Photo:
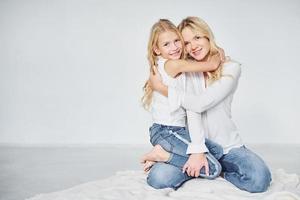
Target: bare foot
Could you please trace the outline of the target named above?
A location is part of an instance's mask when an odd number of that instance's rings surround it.
[[[149,161],[164,162],[168,161],[169,157],[170,157],[170,153],[164,150],[160,145],[155,145],[157,146],[154,146],[152,150],[148,153],[143,156],[141,160],[141,163],[146,163],[144,162]]]
[[[148,172],[152,166],[157,162],[153,161],[146,161],[144,164],[143,168],[144,172]]]

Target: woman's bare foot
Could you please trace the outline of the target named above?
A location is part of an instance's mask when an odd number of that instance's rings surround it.
[[[148,153],[143,156],[141,160],[141,163],[146,163],[144,162],[149,161],[164,162],[168,161],[169,157],[170,157],[170,153],[164,150],[160,145],[155,145],[157,146],[154,146],[152,150]]]
[[[143,168],[144,172],[148,172],[152,166],[157,162],[153,161],[149,161],[147,160],[144,164]]]

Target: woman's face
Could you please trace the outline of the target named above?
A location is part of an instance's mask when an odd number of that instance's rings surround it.
[[[188,54],[196,60],[199,61],[203,61],[207,60],[210,50],[211,47],[210,44],[209,40],[205,37],[204,37],[199,33],[196,31],[194,31],[187,27],[182,30],[182,34],[184,41],[185,47]]]
[[[161,33],[158,38],[157,47],[154,48],[154,50],[157,55],[161,55],[162,57],[166,59],[170,59],[174,60],[175,59],[179,59],[181,55],[182,51],[182,44],[180,38],[175,32],[170,31],[166,31],[162,33]]]

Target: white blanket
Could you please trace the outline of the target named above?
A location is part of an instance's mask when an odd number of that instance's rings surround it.
[[[250,193],[240,190],[222,178],[221,177],[214,180],[208,180],[197,178],[189,181],[176,191],[169,189],[156,190],[147,185],[146,180],[146,175],[141,171],[130,171],[118,172],[113,176],[105,179],[86,183],[61,191],[45,194],[40,194],[26,200],[172,200],[170,199],[179,200],[250,200],[256,199],[267,200],[300,200],[300,187],[299,176],[295,174],[286,174],[282,168],[272,173],[272,182],[270,187],[266,193]]]

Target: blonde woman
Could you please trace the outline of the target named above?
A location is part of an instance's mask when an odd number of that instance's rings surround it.
[[[202,120],[207,138],[221,145],[223,148],[224,155],[219,159],[221,165],[224,178],[240,189],[250,192],[262,192],[266,191],[271,181],[271,174],[269,169],[263,160],[257,155],[246,147],[243,143],[236,127],[231,117],[231,104],[235,90],[236,90],[241,71],[240,64],[234,61],[230,60],[223,64],[216,70],[212,72],[198,73],[192,73],[192,76],[187,77],[187,83],[190,83],[190,87],[194,87],[194,93],[187,92],[187,89],[164,85],[160,80],[159,74],[150,77],[152,86],[155,90],[168,97],[174,109],[181,106],[188,110],[196,112],[202,116]],[[217,50],[217,46],[212,32],[208,25],[202,20],[196,17],[188,17],[180,23],[178,27],[183,37],[186,51],[190,60],[201,62],[208,60]],[[179,182],[183,179],[181,172],[174,169],[170,172],[170,167],[156,168],[157,174],[164,174],[165,170],[167,175],[164,179],[175,180]],[[160,177],[151,177],[158,182],[165,182]],[[157,150],[156,154],[165,153]],[[193,138],[192,134],[197,133],[196,131],[190,133]],[[198,92],[204,89],[204,92]],[[202,133],[199,130],[198,134]]]

